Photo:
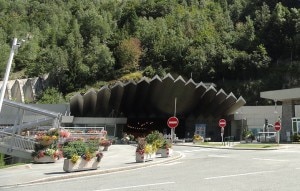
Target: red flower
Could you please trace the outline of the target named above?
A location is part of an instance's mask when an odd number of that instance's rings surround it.
[[[135,151],[141,155],[143,155],[145,152],[145,150],[143,149],[138,149]]]
[[[41,151],[39,152],[37,157],[40,158],[44,157],[45,155],[44,151]]]

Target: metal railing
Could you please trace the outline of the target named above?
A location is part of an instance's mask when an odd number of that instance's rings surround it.
[[[30,137],[26,137],[14,134],[1,131],[0,132],[0,144],[4,145],[9,149],[17,149],[30,152],[34,150],[34,144],[37,142]]]
[[[37,126],[45,124],[47,124],[53,121],[53,119],[48,117],[44,118],[43,118],[32,121],[18,125],[3,129],[3,131],[7,132],[8,133],[13,133],[14,131],[15,128],[17,132],[18,131],[25,129],[32,129],[37,128]]]

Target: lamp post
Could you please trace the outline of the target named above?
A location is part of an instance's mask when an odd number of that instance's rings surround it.
[[[13,41],[12,47],[11,49],[9,58],[7,64],[5,75],[4,77],[2,86],[0,96],[0,113],[1,113],[3,101],[6,88],[8,80],[11,67],[13,58],[15,52],[19,46],[17,43],[17,38],[14,38]]]

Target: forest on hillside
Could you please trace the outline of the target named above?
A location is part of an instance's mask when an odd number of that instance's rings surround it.
[[[192,77],[195,82],[211,82],[216,84],[218,88],[244,97],[248,105],[263,104],[268,104],[259,98],[259,93],[263,91],[294,87],[298,87],[300,83],[300,0],[67,0],[0,0],[0,72],[3,77],[13,38],[25,39],[14,58],[13,71],[20,78],[36,77],[47,73],[51,75],[50,86],[64,95],[81,90],[88,86],[98,89],[100,82],[107,82],[117,80],[126,75],[137,77],[141,74],[150,77],[156,75],[163,76],[168,73],[182,76],[187,79]]]

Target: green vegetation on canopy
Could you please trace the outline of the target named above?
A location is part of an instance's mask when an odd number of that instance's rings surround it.
[[[131,73],[140,72],[147,76],[162,75],[169,72],[181,75],[185,78],[193,77],[194,81],[213,82],[226,91],[242,96],[246,99],[248,104],[255,104],[262,101],[259,97],[259,91],[299,86],[300,62],[300,2],[292,0],[281,1],[277,0],[180,0],[131,0],[125,1],[113,0],[97,1],[63,0],[49,1],[30,0],[26,1],[16,0],[12,1],[0,0],[0,72],[3,76],[13,37],[26,39],[15,56],[13,68],[13,72],[23,74],[19,77],[34,77],[49,73],[51,77],[50,85],[55,88],[65,96],[71,92],[78,91],[101,81],[114,81]],[[42,102],[48,99],[45,94]]]

